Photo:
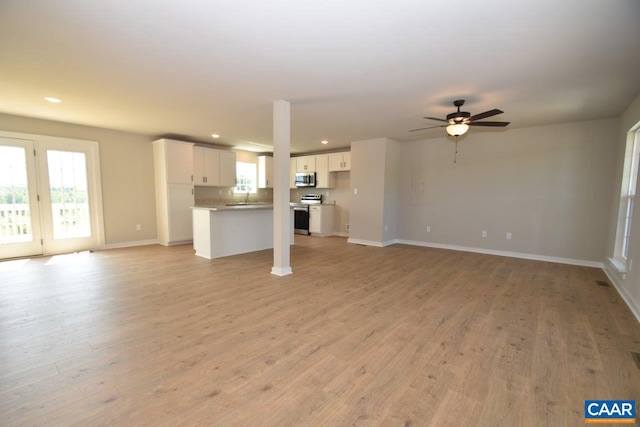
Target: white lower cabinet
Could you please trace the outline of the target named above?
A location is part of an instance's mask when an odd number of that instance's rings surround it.
[[[194,206],[194,194],[192,185],[188,184],[168,184],[167,189],[167,197],[168,215],[166,224],[168,229],[168,234],[166,238],[161,238],[161,243],[165,245],[178,244],[192,241],[193,237],[191,208]]]
[[[309,230],[312,235],[321,236],[333,235],[333,213],[334,205],[311,205],[309,209],[310,213],[309,224]]]

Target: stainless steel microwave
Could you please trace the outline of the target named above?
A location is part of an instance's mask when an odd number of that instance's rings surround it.
[[[316,187],[316,176],[315,172],[302,172],[300,173],[296,173],[295,178],[295,187]]]

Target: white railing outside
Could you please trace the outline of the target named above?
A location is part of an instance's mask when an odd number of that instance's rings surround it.
[[[54,239],[86,237],[91,236],[89,209],[88,203],[81,204],[59,203],[52,203],[52,211],[54,234]],[[0,204],[0,244],[29,242],[33,240],[31,223],[31,213],[29,204]]]
[[[89,209],[89,205],[86,203],[52,203],[53,229],[54,239],[90,237],[91,233]]]
[[[28,204],[0,204],[0,244],[26,242],[32,241],[31,216]]]

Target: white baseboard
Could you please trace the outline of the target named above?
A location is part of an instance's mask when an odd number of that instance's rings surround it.
[[[282,268],[276,267],[272,267],[271,274],[273,274],[279,276],[284,276],[292,274],[292,270],[291,267]]]
[[[488,249],[433,243],[417,241],[398,239],[397,243],[419,246],[462,251],[501,256],[525,259],[550,262],[565,264],[598,268],[603,268],[603,263],[601,262],[592,261],[540,255],[507,251],[492,250]]]
[[[129,242],[118,243],[112,244],[108,244],[101,247],[100,246],[100,250],[116,249],[121,248],[150,245],[157,244],[159,243],[157,239],[152,239],[148,240],[145,240]]]
[[[362,245],[378,247],[384,247],[392,245],[399,242],[397,241],[399,240],[395,239],[391,240],[382,242],[365,240],[361,239],[356,239],[350,238],[346,241],[349,243],[359,244]]]
[[[333,234],[334,236],[345,237],[349,237],[349,233],[345,232],[334,232]]]
[[[623,299],[640,324],[640,305],[626,289],[619,280],[618,275],[615,270],[615,266],[611,265],[610,261],[604,263],[603,271],[612,283],[617,291]]]
[[[382,247],[382,243],[373,241],[365,240],[360,239],[348,238],[347,242],[350,243],[356,244],[369,246]]]

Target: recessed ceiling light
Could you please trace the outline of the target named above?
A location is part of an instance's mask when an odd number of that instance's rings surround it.
[[[214,138],[218,138],[221,136],[218,134],[212,134],[211,136]]]
[[[321,143],[326,145],[327,143],[328,145],[328,141],[326,140],[322,140]]]
[[[45,100],[52,103],[60,103],[61,101],[62,100],[54,97],[44,97]]]

